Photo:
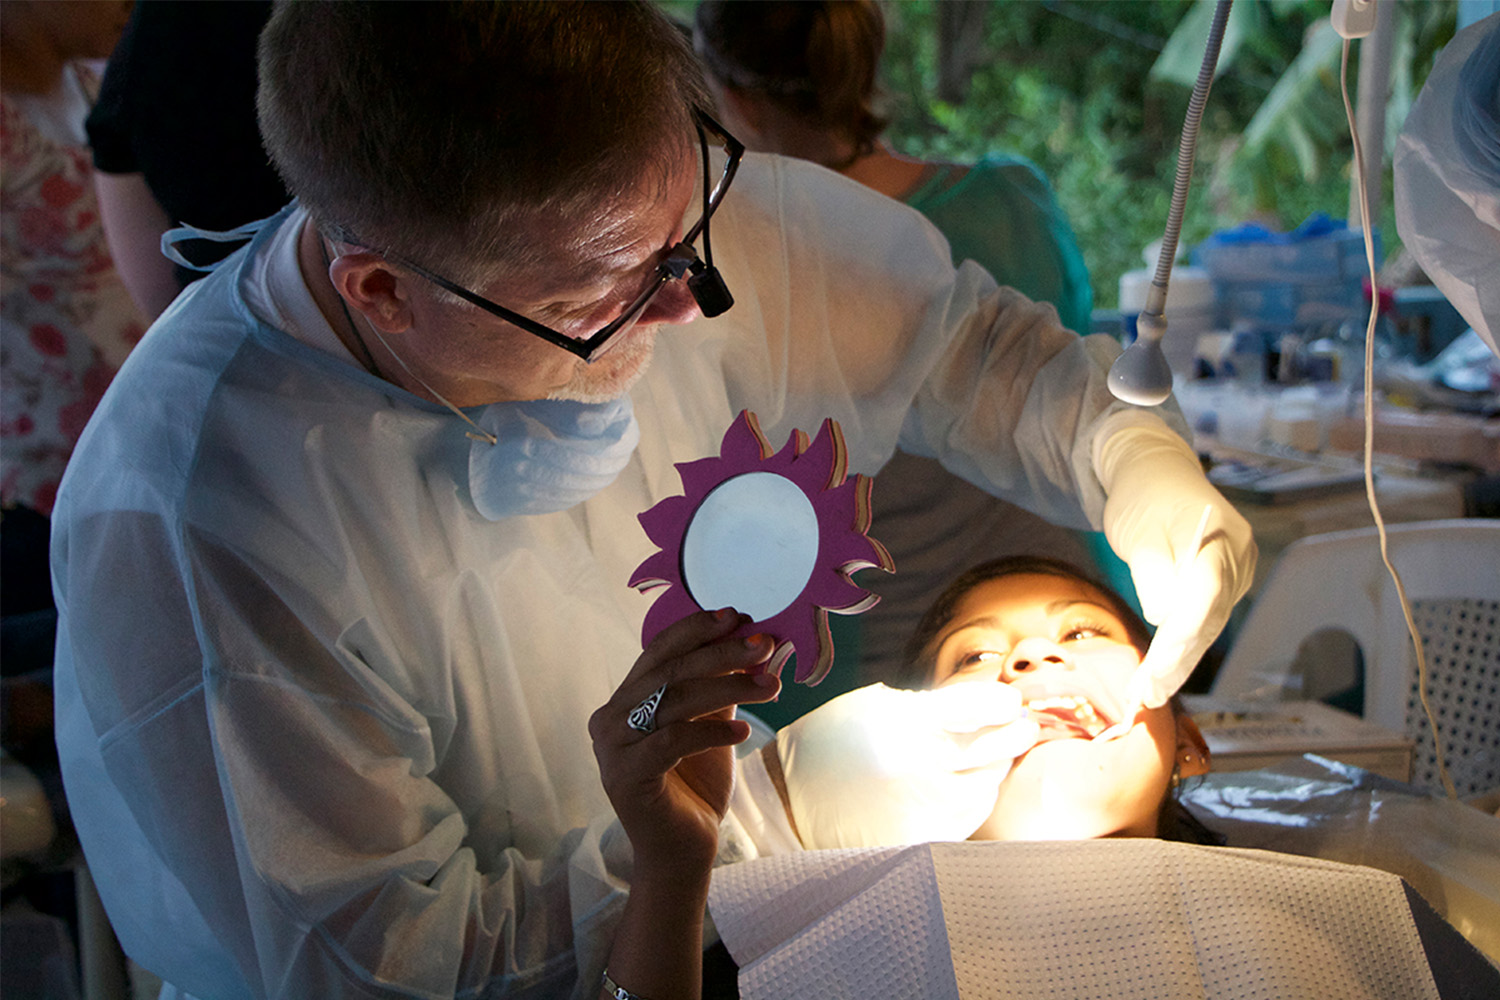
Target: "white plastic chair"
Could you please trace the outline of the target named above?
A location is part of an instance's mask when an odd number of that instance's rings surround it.
[[[1264,700],[1269,690],[1295,691],[1297,671],[1307,690],[1328,688],[1316,675],[1319,663],[1297,663],[1299,648],[1308,637],[1328,629],[1346,632],[1358,644],[1364,663],[1364,717],[1415,740],[1414,783],[1437,786],[1435,755],[1428,725],[1417,694],[1416,661],[1394,584],[1381,559],[1377,531],[1372,527],[1307,537],[1287,546],[1253,603],[1211,690],[1213,695],[1231,700]],[[1402,578],[1429,664],[1428,697],[1443,737],[1447,765],[1461,795],[1500,788],[1500,520],[1454,519],[1391,525],[1387,528],[1390,557]]]

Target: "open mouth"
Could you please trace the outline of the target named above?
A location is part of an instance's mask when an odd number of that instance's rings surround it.
[[[1025,707],[1029,717],[1040,726],[1043,741],[1070,738],[1092,739],[1107,728],[1110,723],[1099,712],[1091,701],[1082,695],[1065,694],[1041,696],[1026,702]]]

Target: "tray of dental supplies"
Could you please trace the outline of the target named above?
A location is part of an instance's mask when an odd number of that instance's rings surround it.
[[[1208,472],[1208,479],[1230,500],[1265,505],[1284,504],[1363,489],[1363,470],[1352,463],[1281,455],[1241,453],[1233,457],[1222,457]]]
[[[1401,781],[1411,780],[1413,741],[1369,721],[1316,701],[1244,702],[1207,695],[1183,695],[1183,701],[1208,742],[1214,771],[1233,772],[1269,766],[1290,757],[1313,753]]]

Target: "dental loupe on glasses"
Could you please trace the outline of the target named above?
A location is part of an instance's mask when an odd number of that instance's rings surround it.
[[[703,205],[702,215],[657,265],[655,278],[617,318],[587,338],[572,337],[505,307],[403,256],[387,255],[420,276],[473,305],[588,362],[596,361],[622,333],[630,329],[662,287],[672,280],[684,280],[704,316],[715,317],[730,309],[734,300],[713,261],[709,224],[730,186],[746,149],[708,114],[695,107],[693,116],[701,150]],[[726,157],[718,183],[711,185],[708,133],[722,142]],[[703,248],[701,259],[693,246],[701,236]]]
[[[734,304],[734,299],[719,271],[716,267],[698,257],[693,248],[685,243],[679,243],[662,265],[674,280],[682,280],[686,275],[686,285],[703,315],[709,319],[723,314]]]

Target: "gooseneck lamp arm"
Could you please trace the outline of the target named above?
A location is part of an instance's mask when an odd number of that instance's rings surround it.
[[[1189,189],[1199,127],[1214,74],[1232,0],[1218,0],[1199,73],[1192,92],[1180,142],[1174,187],[1167,222],[1155,272],[1137,323],[1138,337],[1115,361],[1109,373],[1108,384],[1116,398],[1135,405],[1152,406],[1165,402],[1172,390],[1172,374],[1159,345],[1167,329],[1165,306],[1169,281]]]

